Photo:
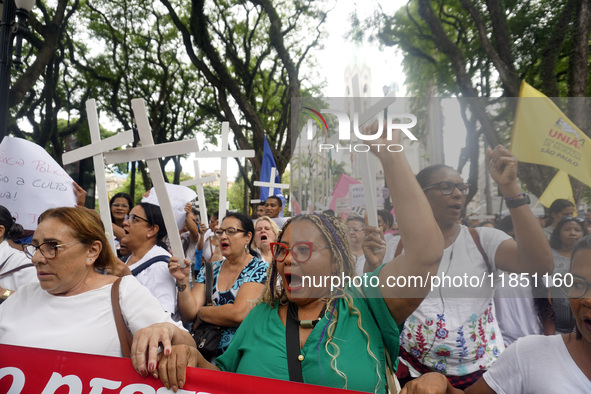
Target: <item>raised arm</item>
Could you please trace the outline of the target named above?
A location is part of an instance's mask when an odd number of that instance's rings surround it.
[[[190,214],[192,210],[192,206],[191,203],[187,203],[184,209],[186,213],[185,221],[185,225],[190,234],[190,237],[193,242],[197,243],[199,240],[199,228],[195,221],[193,219]]]
[[[541,275],[553,271],[553,259],[550,247],[538,220],[527,203],[514,208],[509,208],[514,225],[515,235],[515,240],[506,240],[499,245],[495,257],[496,266],[503,270],[513,272],[539,273]],[[502,194],[507,201],[509,205],[521,202],[525,197],[516,179],[518,160],[509,150],[499,144],[494,150],[487,148],[487,158],[490,174],[497,183]]]
[[[436,275],[444,247],[442,234],[437,223],[434,218],[430,205],[423,191],[419,185],[404,154],[400,152],[393,153],[386,150],[385,146],[391,144],[400,144],[400,131],[394,131],[392,141],[378,140],[374,145],[384,144],[379,152],[373,151],[382,163],[396,216],[402,241],[404,245],[404,252],[393,260],[386,263],[379,274],[380,282],[383,286],[381,292],[390,311],[396,322],[401,323],[415,310],[429,292],[429,286],[420,286],[408,285],[409,278],[414,277],[422,281],[426,281],[427,277]],[[406,287],[392,286],[387,286],[387,279],[392,276],[397,277],[403,277],[408,280]]]

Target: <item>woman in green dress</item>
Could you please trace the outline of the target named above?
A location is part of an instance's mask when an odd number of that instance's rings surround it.
[[[356,276],[345,226],[332,217],[322,214],[300,215],[286,223],[278,242],[273,245],[273,261],[270,267],[267,289],[261,301],[249,314],[240,327],[225,354],[217,359],[215,365],[209,363],[194,349],[180,346],[173,349],[173,357],[160,355],[158,369],[152,372],[168,387],[175,390],[185,382],[185,365],[347,389],[385,393],[386,356],[396,361],[399,347],[399,330],[404,321],[420,303],[429,290],[428,286],[414,286],[407,278],[414,277],[420,282],[436,274],[443,249],[443,239],[426,198],[418,184],[403,153],[392,153],[382,149],[374,152],[382,162],[405,248],[403,254],[380,266],[385,254],[385,244],[381,229],[367,226],[364,250],[368,262],[379,268],[363,277]],[[395,141],[375,141],[385,143],[398,143],[400,136],[394,136]]]

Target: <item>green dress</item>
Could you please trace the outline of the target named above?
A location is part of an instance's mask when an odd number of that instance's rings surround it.
[[[312,331],[301,351],[305,359],[301,362],[304,383],[369,392],[385,392],[385,361],[384,344],[387,345],[391,360],[397,360],[401,327],[396,324],[380,294],[379,288],[348,288],[347,292],[352,296],[354,306],[360,311],[362,328],[370,335],[369,347],[379,361],[379,366],[367,350],[367,336],[358,328],[358,316],[350,313],[343,299],[339,299],[336,304],[338,319],[332,340],[340,349],[335,367],[346,375],[347,381],[336,372],[331,365],[332,358],[326,350],[327,335],[325,331],[330,323],[327,316],[323,317]],[[277,304],[274,308],[267,304],[258,304],[248,315],[239,328],[226,352],[216,360],[216,364],[224,371],[269,378],[289,380],[286,352],[285,327],[279,318]],[[335,355],[336,351],[330,344],[327,349]],[[367,275],[377,276],[379,269]],[[378,386],[378,372],[381,380]]]

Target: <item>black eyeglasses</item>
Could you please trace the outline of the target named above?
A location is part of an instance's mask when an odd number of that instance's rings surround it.
[[[132,215],[127,215],[125,216],[125,220],[127,220],[131,222],[138,222],[134,219],[139,219],[146,222],[146,223],[150,224],[149,220],[146,219],[135,214],[130,214]]]
[[[466,194],[471,184],[462,182],[458,183],[455,183],[447,181],[442,181],[429,185],[422,189],[425,191],[437,188],[444,195],[451,195],[454,191],[456,187],[461,193]]]
[[[563,216],[560,221],[563,222],[574,221],[580,224],[586,223],[584,218],[568,216]]]
[[[587,282],[584,278],[577,275],[572,275],[572,285],[568,286],[566,284],[561,287],[562,292],[569,298],[582,298],[591,288],[591,283]]]
[[[240,229],[239,229],[232,227],[225,228],[227,229],[220,228],[214,232],[218,236],[222,236],[225,231],[228,236],[231,236],[239,232],[247,233],[247,231]]]
[[[55,241],[49,241],[39,245],[27,244],[23,244],[23,250],[26,256],[31,260],[38,249],[44,257],[48,259],[52,259],[56,257],[58,248],[70,245],[73,245],[81,243],[80,241],[67,243],[63,244],[59,244]]]

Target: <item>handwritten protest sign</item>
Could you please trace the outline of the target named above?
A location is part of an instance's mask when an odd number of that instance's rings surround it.
[[[346,213],[350,212],[352,207],[350,199],[346,198],[337,198],[336,200],[335,209],[335,213],[337,214]]]
[[[186,213],[184,209],[186,204],[197,197],[196,193],[191,189],[185,186],[165,183],[167,193],[169,197],[172,207],[176,223],[179,230],[183,227],[185,221]],[[149,196],[143,198],[142,202],[149,203],[160,206],[155,188],[151,187]]]
[[[76,206],[76,199],[73,190],[73,180],[44,149],[32,142],[23,139],[5,136],[0,145],[0,204],[7,208],[19,224],[28,230],[36,230],[39,215],[49,208],[65,206]]]
[[[353,184],[349,186],[350,194],[350,207],[365,207],[368,201],[365,196],[365,187],[361,184]],[[389,191],[386,189],[379,186],[375,186],[375,201],[374,203],[377,209],[383,209],[384,198],[389,195]]]
[[[365,195],[363,185],[358,184],[354,184],[349,186],[351,201],[351,206],[354,207],[360,207],[365,206]]]

